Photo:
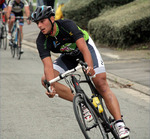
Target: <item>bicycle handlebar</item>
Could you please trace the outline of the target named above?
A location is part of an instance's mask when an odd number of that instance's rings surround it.
[[[78,66],[70,70],[66,71],[66,72],[61,74],[55,78],[49,81],[49,85],[62,79],[63,79],[68,75],[82,68],[84,66],[79,65]]]
[[[55,82],[60,81],[60,80],[65,78],[65,76],[66,78],[68,74],[69,75],[74,72],[80,70],[82,68],[86,70],[87,66],[87,64],[80,60],[77,60],[80,65],[79,65],[76,67],[72,69],[60,74],[60,75],[53,79],[49,81],[45,80],[44,83],[48,92],[51,92],[50,85]]]
[[[29,17],[21,16],[15,16],[15,19],[29,19]],[[11,16],[8,18],[11,19]]]
[[[50,87],[52,83],[59,81],[62,79],[63,79],[68,76],[72,73],[73,73],[81,69],[82,68],[86,70],[87,70],[88,65],[84,62],[78,59],[77,60],[80,65],[79,65],[76,67],[72,69],[60,74],[60,75],[53,79],[49,81],[45,80],[44,83],[48,92],[51,92],[51,88]],[[58,95],[57,93],[56,95]]]
[[[21,16],[15,16],[15,18],[20,19],[18,18],[22,18],[25,19],[29,17]]]
[[[82,68],[86,70],[87,70],[88,65],[86,64],[88,63],[86,63],[81,60],[77,59],[77,62],[81,65],[79,65],[76,67],[61,74],[55,78],[49,81],[49,85],[55,82],[65,78],[66,76],[72,73],[81,69]]]

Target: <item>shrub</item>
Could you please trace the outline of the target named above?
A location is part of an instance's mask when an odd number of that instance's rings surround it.
[[[150,40],[150,4],[149,0],[138,0],[133,2],[110,10],[100,14],[97,18],[90,20],[88,24],[88,29],[94,40],[96,40],[100,43],[104,43],[109,45],[121,47],[125,47],[129,46],[133,44],[144,42],[149,42]]]
[[[98,16],[98,15],[104,8],[109,7],[117,6],[125,4],[134,0],[71,0],[67,3],[66,3],[62,10],[63,12],[64,17],[70,19],[71,19],[76,22],[79,26],[83,28],[87,28],[88,21]]]

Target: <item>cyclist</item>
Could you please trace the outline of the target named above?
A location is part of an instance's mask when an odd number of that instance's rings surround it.
[[[112,114],[116,121],[115,125],[118,131],[120,138],[128,137],[129,132],[126,128],[124,123],[121,119],[119,104],[115,96],[110,89],[107,82],[106,77],[106,73],[103,60],[94,43],[86,31],[78,27],[73,21],[65,19],[65,20],[55,20],[54,16],[54,12],[51,6],[41,6],[36,8],[36,10],[31,14],[32,21],[37,23],[38,28],[41,30],[36,41],[37,47],[39,54],[44,66],[44,74],[41,80],[43,86],[45,86],[44,83],[45,78],[48,81],[59,75],[59,73],[62,73],[77,66],[76,58],[78,58],[85,61],[88,65],[87,74],[93,77],[96,75],[96,77],[92,79],[96,87],[99,92],[103,97],[108,108],[111,114]],[[62,98],[73,102],[73,95],[70,89],[64,85],[57,82],[51,85],[51,92],[46,92],[47,96],[51,98],[57,93]],[[52,63],[51,55],[51,51],[55,53],[63,53]],[[88,116],[91,117],[90,113]]]
[[[7,7],[6,2],[5,0],[0,0],[0,11],[2,11],[6,12],[7,11]],[[1,18],[2,16],[2,22],[3,20],[2,24],[3,23],[7,22],[5,20],[5,14],[2,14]]]
[[[30,17],[30,11],[28,2],[25,0],[11,0],[10,2],[9,0],[7,12],[8,24],[8,38],[10,41],[11,37],[11,31],[14,21],[15,23],[15,17],[17,16],[21,16],[22,18],[23,14],[23,8],[25,7],[26,16],[29,17]],[[23,40],[23,31],[24,19],[22,19],[24,18],[20,19],[20,24],[19,22],[20,26],[21,36]],[[27,19],[27,23],[29,24],[31,23],[28,17]]]
[[[6,8],[6,4],[5,0],[0,0],[0,10],[4,10],[2,9]]]

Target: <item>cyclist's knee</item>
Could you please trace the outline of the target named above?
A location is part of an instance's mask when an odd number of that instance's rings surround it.
[[[106,73],[99,73],[101,74],[97,74],[95,79],[93,79],[93,81],[97,89],[103,97],[104,93],[108,92],[109,88],[106,78]]]
[[[11,16],[10,21],[10,22],[14,22],[15,20],[15,16]]]
[[[11,22],[15,22],[15,21],[14,17],[12,20],[11,18]]]

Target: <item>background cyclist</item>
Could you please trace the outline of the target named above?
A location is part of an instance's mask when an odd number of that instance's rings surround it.
[[[42,84],[44,85],[43,81],[46,79],[48,81],[59,75],[59,73],[62,73],[77,66],[76,58],[78,58],[85,61],[88,65],[87,75],[92,76],[96,73],[96,77],[92,79],[97,89],[104,99],[108,109],[115,119],[116,123],[115,125],[118,131],[120,138],[128,137],[129,132],[126,128],[124,123],[121,119],[119,104],[116,97],[110,89],[107,82],[106,77],[106,73],[103,61],[99,52],[96,47],[94,43],[86,31],[78,27],[73,21],[65,19],[66,20],[57,20],[55,21],[53,9],[49,6],[40,6],[33,12],[31,16],[33,21],[37,23],[37,25],[41,31],[36,41],[39,54],[44,66],[44,75],[42,78]],[[64,85],[57,82],[51,85],[52,92],[45,92],[50,98],[54,96],[56,92],[62,98],[73,102],[73,95],[70,89]],[[52,62],[50,51],[57,53],[62,53],[59,58]]]
[[[6,0],[0,0],[0,11],[2,11],[6,12],[7,10]],[[3,22],[1,23],[3,23],[7,22],[5,21],[6,17],[5,19],[5,12],[4,14],[0,14],[0,18],[1,18]]]
[[[11,37],[11,31],[13,24],[15,21],[15,17],[18,16],[23,16],[23,10],[25,7],[25,12],[27,17],[30,17],[30,11],[28,2],[25,0],[12,0],[10,1],[9,1],[7,10],[8,26],[8,38],[10,41]],[[23,31],[24,19],[22,19],[24,18],[20,19],[20,29],[22,38],[23,40]],[[29,19],[27,19],[27,23],[29,24],[31,23]]]

